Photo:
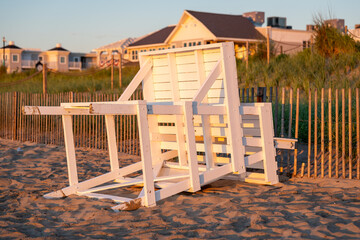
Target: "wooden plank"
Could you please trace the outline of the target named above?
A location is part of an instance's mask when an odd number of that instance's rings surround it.
[[[192,182],[188,179],[187,179],[180,182],[173,184],[172,184],[168,187],[155,191],[156,201],[159,201],[166,198],[181,192],[189,189],[191,185],[190,182]]]
[[[141,155],[144,184],[144,202],[145,206],[152,206],[156,205],[155,195],[154,180],[152,169],[152,154],[150,146],[149,126],[147,118],[147,108],[145,103],[140,103],[142,104],[137,105],[137,109],[138,113],[137,117],[138,123],[139,132],[140,146]]]
[[[299,108],[300,102],[299,104],[300,98],[300,92],[298,87],[297,91],[296,108],[295,126],[295,139],[298,139],[299,123]],[[297,147],[294,151],[294,172],[296,175],[297,171],[298,151]]]
[[[359,101],[359,88],[356,88],[356,126],[357,150],[357,179],[360,179],[360,125],[360,117],[359,110],[360,106]]]
[[[335,94],[335,131],[336,135],[335,138],[336,138],[335,142],[336,148],[335,165],[335,177],[338,178],[339,176],[339,102],[338,95],[339,97],[338,90],[339,89],[336,89]]]
[[[68,115],[62,115],[63,126],[64,130],[64,138],[65,144],[66,154],[68,173],[68,178],[70,186],[78,184],[78,178],[76,162],[75,150],[74,139],[72,124],[72,116]]]
[[[105,194],[93,193],[89,193],[81,194],[81,193],[78,195],[86,196],[91,198],[102,199],[109,199],[114,201],[115,202],[119,203],[128,202],[132,200],[131,198],[128,198],[116,196]]]
[[[175,117],[176,136],[176,140],[178,144],[178,149],[177,149],[179,161],[180,165],[184,165],[187,164],[186,153],[185,139],[184,135],[183,122],[183,116],[182,116],[178,114]],[[177,66],[176,62],[180,59],[175,58],[175,54],[168,54],[168,60],[170,76],[172,81],[172,99],[174,102],[180,100],[180,92],[179,85],[177,77]],[[182,108],[181,106],[180,110],[183,114]]]
[[[129,100],[129,99],[136,89],[146,76],[150,73],[152,66],[152,62],[150,58],[149,58],[141,66],[140,70],[138,72],[132,80],[128,86],[124,91],[118,100],[119,101],[125,101]]]
[[[219,167],[214,168],[210,170],[204,172],[200,174],[200,183],[202,186],[210,183],[221,178],[228,174],[232,172],[232,168],[231,164],[226,164],[226,165]]]
[[[267,106],[261,107],[259,118],[260,120],[262,145],[262,149],[264,157],[264,165],[265,181],[270,182],[278,182],[278,177],[276,172],[277,168],[277,165],[275,161],[276,152],[275,152],[273,136],[274,135],[272,127],[273,125],[272,118],[271,105],[270,102]]]
[[[208,76],[204,82],[201,87],[193,98],[193,101],[200,102],[204,99],[205,95],[209,92],[209,90],[215,81],[222,71],[222,61],[219,60],[216,64],[212,70],[212,71]]]
[[[346,169],[345,162],[346,158],[345,154],[346,150],[345,145],[345,89],[342,89],[342,177],[345,178],[346,176]]]
[[[199,173],[198,174],[197,161],[195,139],[195,131],[193,125],[193,113],[192,102],[184,102],[184,115],[185,121],[184,119],[186,134],[186,143],[188,159],[189,170],[190,180],[190,187],[191,185],[190,191],[195,192],[199,190],[200,190]]]
[[[224,79],[224,87],[226,95],[225,102],[227,106],[227,112],[229,128],[229,133],[228,137],[229,143],[232,147],[231,156],[232,167],[233,172],[239,172],[240,174],[246,171],[244,164],[244,156],[245,150],[242,144],[243,130],[242,132],[241,123],[242,123],[241,116],[239,110],[240,104],[238,92],[238,86],[236,62],[234,52],[234,46],[232,42],[224,43],[223,42],[221,50],[222,67]]]
[[[325,177],[324,176],[324,157],[325,153],[324,142],[324,127],[325,123],[324,114],[324,88],[322,88],[321,91],[321,178]]]
[[[308,177],[312,176],[311,175],[311,171],[310,167],[311,165],[310,160],[311,162],[311,143],[312,145],[311,136],[312,135],[311,126],[312,119],[311,112],[312,101],[311,98],[311,89],[309,89],[308,94]]]
[[[349,179],[352,179],[352,105],[351,92],[351,88],[349,88],[348,99],[348,119],[349,125],[348,129],[349,139],[348,143],[349,153]]]
[[[329,170],[329,178],[333,177],[332,176],[332,139],[332,102],[332,93],[331,88],[329,88],[328,93],[328,135],[329,143],[328,147],[329,151],[329,164],[328,162]]]
[[[119,168],[118,154],[117,147],[116,137],[115,126],[114,116],[112,115],[105,115],[106,130],[107,134],[108,144],[109,154],[111,170],[112,171]]]

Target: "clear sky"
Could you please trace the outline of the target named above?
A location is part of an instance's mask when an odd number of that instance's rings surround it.
[[[190,10],[239,15],[245,12],[254,11],[265,11],[265,17],[274,16],[287,17],[287,24],[296,29],[305,30],[307,24],[313,23],[313,16],[319,13],[326,17],[331,13],[332,18],[343,18],[349,29],[353,29],[355,24],[360,24],[360,0],[222,0],[182,0],[178,1],[168,0],[76,0],[0,0],[0,37],[5,36],[7,41],[12,40],[21,48],[38,48],[45,50],[55,47],[56,43],[61,43],[64,48],[74,52],[89,52],[93,49],[128,37],[138,37],[157,30],[169,25],[177,24],[184,10]]]

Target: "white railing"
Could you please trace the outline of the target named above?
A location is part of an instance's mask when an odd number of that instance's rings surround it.
[[[37,60],[22,60],[21,63],[22,68],[35,68],[35,66],[37,62]]]
[[[56,65],[58,63],[54,62],[47,62],[46,65],[47,68],[50,69],[56,69],[57,68]]]
[[[81,62],[69,62],[69,69],[81,69]]]

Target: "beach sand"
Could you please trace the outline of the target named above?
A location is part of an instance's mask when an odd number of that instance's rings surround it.
[[[298,178],[290,179],[273,186],[264,186],[228,180],[220,180],[204,187],[199,192],[178,194],[159,202],[156,207],[148,208],[143,207],[133,211],[114,212],[111,207],[117,205],[109,200],[100,200],[79,196],[71,196],[61,199],[52,200],[43,198],[43,194],[60,189],[68,184],[67,177],[65,151],[63,147],[35,144],[27,142],[23,143],[0,139],[0,239],[82,239],[212,239],[321,239],[360,239],[360,180]],[[80,177],[97,175],[109,170],[107,153],[103,151],[79,149],[77,154]],[[126,165],[135,161],[139,161],[139,157],[120,154],[120,165]],[[133,187],[134,192],[140,189]]]

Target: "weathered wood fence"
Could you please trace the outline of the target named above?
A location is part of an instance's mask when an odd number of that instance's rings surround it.
[[[283,151],[278,158],[280,172],[296,175],[312,177],[360,178],[359,163],[360,156],[359,109],[359,89],[330,89],[312,90],[307,92],[285,88],[253,88],[239,89],[241,102],[255,102],[264,101],[273,103],[274,136],[299,138],[299,150],[294,151]],[[58,106],[62,102],[111,101],[118,99],[119,94],[87,93],[76,93],[40,94],[14,93],[0,93],[0,138],[58,145],[63,145],[63,133],[61,116],[25,116],[21,114],[21,108],[26,105],[39,106]],[[105,122],[104,116],[74,116],[74,134],[76,147],[95,149],[107,149]],[[135,116],[119,115],[115,117],[116,123],[118,151],[139,156],[137,123]],[[133,95],[132,99],[143,99],[140,90]]]

